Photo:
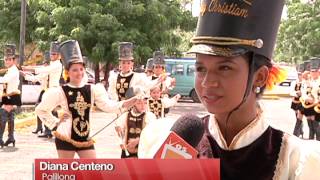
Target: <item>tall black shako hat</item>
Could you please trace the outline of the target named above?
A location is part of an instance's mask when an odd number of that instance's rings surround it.
[[[146,66],[146,70],[152,70],[153,68],[153,58],[149,58],[147,61]]]
[[[53,41],[52,43],[51,41],[50,48],[50,53],[60,53],[59,49],[60,47],[60,43],[57,41]]]
[[[304,63],[304,70],[306,71],[310,71],[311,69],[311,62],[309,61],[304,61],[303,65]]]
[[[250,51],[263,56],[270,60],[273,52],[284,3],[284,0],[202,0],[200,15],[198,21],[196,34],[191,41],[194,45],[189,51],[191,53],[195,53],[231,57],[240,55]]]
[[[153,54],[153,65],[165,65],[164,55],[162,51],[155,51]]]
[[[118,54],[119,52],[119,60],[130,61],[134,60],[133,53],[133,43],[129,42],[120,42],[119,45]]]
[[[320,58],[314,57],[310,59],[310,67],[311,71],[318,71],[318,70],[320,67]]]
[[[62,43],[61,42],[60,48],[61,58],[65,65],[66,69],[69,69],[70,65],[73,64],[77,64],[79,63],[84,64],[83,57],[81,53],[80,47],[78,41],[74,40],[69,40]]]
[[[6,44],[4,48],[4,57],[7,58],[15,58],[16,45],[14,44]]]
[[[270,60],[271,59],[281,18],[282,11],[284,4],[284,0],[202,0],[201,5],[201,9],[195,37],[192,38],[193,47],[188,51],[191,53],[197,53],[217,56],[232,57],[241,55],[252,51],[252,58],[249,63],[249,70],[246,90],[239,105],[229,112],[226,121],[227,123],[232,113],[238,109],[246,100],[252,88],[252,83],[254,64],[257,54]]]

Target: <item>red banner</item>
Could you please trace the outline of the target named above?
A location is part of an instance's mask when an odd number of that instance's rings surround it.
[[[216,159],[202,159],[180,160],[168,159],[164,160],[156,159],[92,159],[36,159],[34,171],[35,180],[71,180],[75,179],[80,180],[93,179],[97,180],[101,179],[124,180],[130,179],[135,180],[145,180],[172,179],[195,180],[193,179],[202,180],[220,180],[220,161]]]

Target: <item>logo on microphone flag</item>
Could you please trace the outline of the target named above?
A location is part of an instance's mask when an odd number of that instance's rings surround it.
[[[189,159],[196,158],[198,153],[197,150],[190,145],[175,133],[174,132],[170,132],[169,136],[166,139],[160,148],[155,155],[154,158],[163,159]]]

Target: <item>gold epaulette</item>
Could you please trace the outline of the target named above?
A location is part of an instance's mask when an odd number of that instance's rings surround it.
[[[303,107],[307,109],[307,108],[311,108],[315,106],[317,103],[313,103],[308,105],[304,102],[306,101],[304,100],[301,101]]]
[[[78,148],[90,147],[90,146],[94,145],[95,141],[92,139],[91,139],[87,141],[82,142],[76,141],[70,138],[63,135],[56,131],[53,131],[52,134],[57,138],[63,141],[65,141],[72,144],[73,145]]]
[[[318,103],[314,108],[315,112],[320,113],[320,104]]]

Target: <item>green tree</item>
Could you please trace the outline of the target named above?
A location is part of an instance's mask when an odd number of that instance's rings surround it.
[[[151,56],[153,51],[159,49],[164,50],[167,55],[173,56],[179,56],[181,53],[178,48],[182,40],[180,36],[176,33],[176,29],[180,29],[184,31],[194,30],[196,25],[196,19],[191,16],[191,12],[183,10],[178,1],[156,0],[94,0],[90,1],[82,0],[29,0],[29,6],[36,12],[35,17],[37,21],[38,25],[35,29],[33,38],[37,41],[40,48],[44,50],[48,47],[48,42],[54,40],[63,41],[69,39],[75,39],[79,41],[84,55],[88,56],[91,61],[98,62],[114,63],[117,58],[118,43],[122,41],[132,41],[135,45],[135,55],[136,63],[144,64],[146,59]]]
[[[288,10],[287,15],[288,15],[287,19],[283,20],[281,24],[278,36],[277,42],[277,46],[276,50],[275,59],[279,61],[284,61],[296,64],[315,56],[320,56],[320,1],[312,1],[312,3],[302,3],[298,0],[293,1],[288,1],[287,4]]]
[[[19,46],[20,34],[20,30],[21,8],[21,1],[19,0],[0,0],[0,53],[0,57],[4,56],[3,55],[3,48],[6,43],[13,43],[17,45],[17,49]],[[31,43],[33,39],[32,37],[33,35],[33,31],[35,28],[37,24],[36,20],[33,18],[34,14],[32,8],[31,10],[29,6],[27,8],[27,16],[28,16],[26,24],[27,25],[26,30],[26,43]],[[25,55],[28,56],[28,54]]]

